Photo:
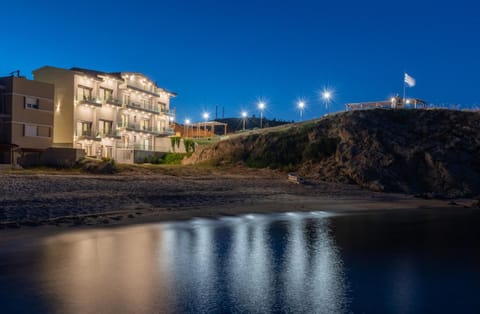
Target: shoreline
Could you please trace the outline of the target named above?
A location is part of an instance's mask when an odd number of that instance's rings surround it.
[[[358,214],[394,210],[437,209],[454,209],[468,208],[473,200],[468,199],[452,201],[435,199],[431,200],[417,198],[409,195],[373,192],[361,189],[357,186],[324,182],[313,182],[304,185],[292,184],[286,179],[286,174],[265,170],[240,169],[235,171],[210,172],[187,175],[140,174],[104,176],[94,175],[63,175],[53,174],[31,175],[5,175],[0,177],[0,243],[8,239],[31,235],[45,235],[85,229],[98,229],[184,220],[196,218],[214,218],[247,214],[268,214],[272,213],[322,211],[332,213]]]

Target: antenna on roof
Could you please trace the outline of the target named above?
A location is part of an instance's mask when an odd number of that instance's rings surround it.
[[[15,70],[17,71],[10,72],[10,75],[13,77],[15,77],[15,73],[16,73],[16,77],[20,77],[20,70]]]

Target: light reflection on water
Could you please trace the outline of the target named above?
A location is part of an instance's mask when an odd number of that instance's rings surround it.
[[[262,313],[281,311],[339,313],[345,308],[345,295],[341,261],[328,228],[328,219],[312,219],[312,214],[271,215],[249,215],[215,220],[195,219],[188,222],[170,223],[138,227],[73,233],[50,238],[38,250],[34,262],[33,283],[42,293],[41,299],[49,310],[58,313],[139,313],[162,312],[213,313],[217,312]]]
[[[267,215],[249,215],[216,219],[194,219],[190,221],[112,229],[71,232],[49,238],[24,250],[0,246],[0,303],[2,312],[51,313],[264,313],[270,312],[305,313],[388,312],[394,313],[441,312],[475,313],[480,306],[476,293],[480,288],[479,215],[452,215],[425,217],[425,213],[394,215],[368,215],[336,217],[327,213],[314,212]]]

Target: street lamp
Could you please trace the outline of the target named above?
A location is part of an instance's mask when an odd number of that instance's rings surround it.
[[[330,91],[326,90],[322,93],[322,97],[325,103],[325,106],[327,110],[327,113],[329,113],[329,103],[331,99],[332,95],[332,93]]]
[[[260,102],[258,103],[258,107],[260,110],[260,128],[263,128],[263,110],[265,109],[266,105],[264,102]]]
[[[297,105],[299,109],[300,113],[300,121],[304,120],[303,119],[303,111],[305,107],[305,102],[303,101],[299,101]]]
[[[186,137],[188,138],[189,127],[190,123],[190,119],[185,119],[185,126],[184,130],[186,127]]]
[[[207,122],[209,118],[209,114],[206,112],[204,112],[203,115],[204,121],[205,119],[204,126],[204,132],[205,130],[204,134],[206,138],[207,136]]]
[[[246,121],[247,116],[247,112],[243,111],[242,113],[243,123],[243,131],[245,131]]]

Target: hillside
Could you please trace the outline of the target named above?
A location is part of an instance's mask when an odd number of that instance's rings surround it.
[[[374,191],[399,192],[438,197],[472,197],[480,194],[480,113],[440,110],[379,110],[347,112],[329,116],[318,120],[263,130],[252,131],[245,135],[236,136],[209,146],[202,147],[185,163],[195,163],[209,161],[219,164],[243,163],[250,167],[262,168],[266,167],[298,172],[307,179],[351,183]]]

